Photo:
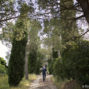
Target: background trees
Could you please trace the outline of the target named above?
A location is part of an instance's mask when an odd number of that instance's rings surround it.
[[[71,79],[71,78],[77,81],[81,84],[88,84],[88,80],[87,80],[89,76],[87,75],[89,75],[87,70],[88,68],[88,61],[89,61],[88,59],[89,57],[87,53],[89,52],[88,50],[89,46],[88,47],[89,43],[88,41],[82,41],[81,39],[81,41],[77,43],[73,42],[71,44],[67,45],[69,47],[65,49],[64,50],[62,54],[62,57],[55,60],[54,65],[54,76],[55,74],[58,79],[62,78],[63,79],[68,78],[66,79]]]
[[[40,57],[41,53],[39,52],[40,46],[40,39],[38,35],[41,28],[40,23],[38,21],[34,20],[32,22],[30,33],[30,37],[29,50],[29,57],[28,66],[29,70],[28,68],[30,74],[31,73],[37,73],[38,74],[40,69],[41,63],[41,58]]]
[[[89,7],[88,0],[76,0],[79,2],[75,2],[72,0],[66,0],[68,1],[62,0],[50,0],[42,1],[44,0],[39,0],[36,2],[28,2],[28,3],[23,0],[24,1],[18,1],[18,8],[14,6],[15,2],[3,0],[1,0],[0,3],[1,10],[0,15],[0,23],[1,27],[2,25],[4,26],[3,33],[5,30],[5,33],[9,32],[9,34],[4,34],[7,38],[3,40],[6,40],[9,35],[9,39],[8,40],[12,42],[12,49],[9,64],[9,69],[8,73],[9,77],[9,84],[12,86],[17,86],[21,80],[24,74],[24,63],[26,63],[25,67],[26,71],[25,71],[28,75],[28,67],[29,69],[29,73],[34,73],[38,74],[40,71],[40,67],[42,63],[41,59],[51,59],[47,61],[49,62],[49,67],[50,73],[53,73],[59,80],[60,76],[63,79],[67,78],[68,79],[74,79],[82,83],[88,83],[88,79],[89,75],[87,71],[88,71],[88,64],[87,64],[89,60],[88,51],[89,51],[88,46],[88,41],[84,41],[81,37],[81,39],[79,38],[89,31],[87,30],[84,34],[80,36],[78,28],[76,24],[76,20],[85,17],[88,23],[89,23],[89,10],[88,12]],[[38,35],[39,33],[39,28],[40,30],[42,25],[43,30],[44,28],[43,33],[47,35],[46,36],[42,44],[46,45],[47,46],[43,46],[49,50],[48,57],[44,57],[41,50],[40,45],[40,39]],[[7,23],[5,22],[11,19],[15,19],[14,20],[15,25],[11,23]],[[78,17],[77,15],[76,17],[76,12],[83,14]],[[36,7],[40,9],[34,9],[36,8],[32,6],[34,3],[34,5],[38,4]],[[29,52],[29,62],[28,59],[27,50],[27,48]],[[29,45],[27,45],[27,40],[30,40],[28,41]],[[15,18],[19,18],[16,21]],[[31,21],[31,25],[29,24],[30,22],[28,21]],[[29,49],[26,46],[30,46]],[[24,59],[26,56],[26,62]],[[14,75],[15,76],[18,75],[15,79]],[[29,8],[31,6],[33,9]],[[28,39],[28,34],[30,38]],[[14,7],[17,9],[12,8]],[[42,16],[43,18],[40,17]],[[35,19],[37,20],[32,20]],[[43,23],[38,23],[41,22]],[[82,50],[85,49],[87,50]],[[18,71],[17,69],[18,66]]]
[[[60,5],[61,3],[60,7],[60,26],[61,30],[62,42],[64,44],[69,41],[74,40],[75,40],[75,37],[78,37],[79,33],[78,28],[75,20],[74,22],[70,19],[73,18],[76,16],[76,11],[74,11],[70,9],[71,10],[66,9],[63,11],[61,11],[63,8],[62,6],[66,5],[65,6],[65,7],[69,6],[73,6],[73,0],[68,0],[70,1],[65,2],[62,0],[60,0]]]
[[[65,67],[65,69],[64,69],[67,76],[67,77],[72,78],[79,81],[80,83],[85,84],[83,83],[88,84],[88,80],[87,80],[89,76],[87,75],[89,75],[87,69],[88,71],[88,64],[87,64],[89,60],[88,61],[89,55],[88,57],[89,47],[89,42],[87,41],[80,41],[76,43],[73,43],[67,46],[71,46],[69,48],[65,49],[63,55],[62,53],[63,57],[63,64]]]
[[[7,68],[6,67],[6,61],[2,58],[0,56],[0,72],[1,74],[6,73]]]
[[[16,16],[17,12],[16,10],[15,12],[14,5],[16,3],[10,0],[9,1],[5,0],[0,0],[0,27],[4,26],[7,22],[9,20],[17,18],[17,14]]]
[[[77,9],[75,12],[74,9],[77,5],[78,4],[79,6],[79,3],[77,3],[75,7],[71,7],[75,5],[74,4],[72,0],[66,1],[60,0],[60,2],[56,1],[51,2],[51,1],[47,0],[49,1],[45,2],[44,6],[42,6],[40,7],[47,9],[45,10],[49,10],[48,6],[49,7],[51,8],[49,13],[53,14],[52,15],[52,19],[49,19],[48,23],[46,20],[45,25],[44,33],[45,31],[47,35],[45,41],[45,42],[47,46],[48,47],[49,47],[48,45],[50,45],[54,50],[50,52],[54,52],[53,53],[57,51],[61,52],[60,53],[60,56],[56,57],[52,57],[52,54],[50,59],[49,62],[49,69],[50,73],[53,73],[57,78],[58,79],[62,78],[63,79],[71,79],[71,78],[83,84],[85,83],[88,84],[87,77],[88,77],[87,73],[84,73],[84,69],[86,71],[88,67],[88,65],[86,69],[85,66],[87,62],[84,61],[88,61],[86,57],[88,57],[88,55],[86,55],[87,50],[86,48],[86,51],[85,51],[80,48],[85,47],[83,44],[84,43],[87,47],[88,41],[84,41],[84,40],[82,37],[81,40],[79,34],[80,36],[79,30],[76,23],[74,19],[76,18],[76,12],[78,10],[82,10],[79,7],[75,9]],[[60,14],[59,16],[57,11],[58,9],[58,6],[56,11],[55,7],[59,5],[60,3]],[[85,55],[87,56],[82,56],[82,52]],[[43,2],[38,2],[42,5]],[[55,23],[57,23],[58,26],[57,27]],[[52,11],[55,10],[55,13]],[[85,59],[86,60],[81,60],[83,59],[81,58]],[[84,63],[84,65],[82,64],[80,63]],[[52,7],[54,6],[55,8]],[[56,38],[55,40],[53,39]],[[60,46],[59,48],[57,47]],[[57,18],[54,18],[55,17]],[[49,44],[48,43],[49,41]],[[79,73],[80,72],[82,73]],[[79,77],[80,76],[82,77]]]

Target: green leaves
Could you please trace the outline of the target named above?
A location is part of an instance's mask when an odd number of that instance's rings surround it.
[[[12,2],[9,0],[10,1],[4,0],[0,0],[0,24],[1,28],[5,23],[6,25],[6,21],[12,19],[15,14],[14,7],[13,9],[14,2]]]
[[[27,16],[28,18],[28,13],[30,8],[29,7],[26,3],[23,3],[21,6],[20,10],[20,14],[21,16],[26,18]]]
[[[2,58],[0,56],[0,73],[6,73],[6,61]]]
[[[31,28],[29,33],[30,39],[30,43],[29,44],[30,48],[29,52],[30,50],[29,55],[29,63],[28,64],[29,68],[28,66],[29,70],[29,73],[39,73],[40,71],[41,61],[40,52],[39,54],[40,44],[40,39],[38,35],[39,31],[40,31],[41,27],[39,22],[35,20],[32,20],[31,23]]]
[[[5,74],[6,73],[6,69],[4,65],[0,64],[0,74]]]
[[[24,33],[25,37],[24,38],[20,40],[16,40],[16,38],[13,39],[12,48],[9,62],[8,74],[9,80],[8,81],[10,86],[18,86],[18,85],[22,79],[24,75],[24,69],[25,59],[24,61],[25,55],[25,49],[27,41],[27,36],[26,35],[28,34]]]
[[[88,56],[89,52],[89,42],[87,41],[81,41],[77,43],[73,43],[69,46],[71,47],[67,46],[67,47],[63,52],[62,54],[63,64],[65,67],[64,71],[65,70],[66,77],[71,79],[71,78],[75,79],[83,84],[84,83],[88,84],[89,80],[88,82],[88,78],[89,76],[86,75],[89,75],[88,69],[89,69],[88,63],[89,61],[89,54]]]

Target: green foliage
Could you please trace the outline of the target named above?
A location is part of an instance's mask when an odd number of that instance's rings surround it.
[[[19,41],[16,41],[14,38],[12,45],[12,49],[10,58],[9,63],[8,73],[9,79],[9,85],[12,86],[17,86],[22,79],[24,75],[24,62],[25,54],[25,50],[27,39],[27,37],[25,37],[25,38]],[[24,34],[26,34],[25,32]]]
[[[48,59],[48,68],[49,74],[53,74],[54,69],[53,71],[53,65],[54,61],[52,59]]]
[[[71,89],[83,89],[80,84],[76,81],[74,80],[69,80],[67,79],[63,80],[59,79],[58,81],[58,78],[53,77],[52,79],[54,83],[58,89],[68,89],[66,88]],[[88,87],[87,89],[89,89]]]
[[[15,25],[13,23],[9,22],[8,22],[5,27],[2,28],[2,32],[3,38],[1,39],[7,41],[12,42],[13,38],[14,30],[15,32]]]
[[[3,34],[2,32],[3,38],[2,39],[6,41],[12,42],[14,37],[14,33],[17,33],[15,37],[17,39],[15,40],[20,40],[24,38],[25,37],[24,32],[25,30],[28,34],[28,32],[30,29],[29,30],[30,26],[30,21],[28,17],[28,13],[29,9],[28,5],[26,3],[22,3],[24,4],[21,4],[20,9],[20,15],[18,19],[15,24],[11,22],[11,21],[6,23],[6,25],[2,28]]]
[[[76,14],[76,12],[72,10],[65,9],[66,10],[62,11],[64,8],[63,9],[64,4],[66,8],[73,6],[73,0],[69,0],[65,2],[65,0],[60,0],[60,11],[61,9],[60,13],[61,17],[60,15],[60,24],[61,32],[62,40],[62,44],[65,45],[65,43],[71,40],[74,40],[74,36],[75,37],[79,35],[77,26],[75,21],[73,22],[72,20],[68,20],[74,18],[75,18]]]
[[[27,41],[27,37],[28,33],[27,35],[29,29],[28,28],[30,27],[30,23],[28,17],[28,6],[25,4],[21,4],[22,6],[20,7],[20,11],[21,13],[14,26],[12,23],[8,23],[5,29],[4,29],[6,33],[7,31],[7,35],[11,42],[12,39],[12,49],[10,58],[9,63],[8,74],[9,78],[8,76],[8,81],[10,86],[17,86],[20,82],[24,75],[24,66],[25,60],[24,62],[25,54],[25,49]],[[23,12],[22,10],[24,9],[25,11]],[[24,19],[23,17],[24,15]],[[10,34],[8,34],[9,32]],[[10,37],[11,34],[11,38]]]
[[[40,70],[41,66],[42,68],[42,63],[43,61],[42,60],[44,59],[44,55],[39,51],[37,53],[37,58],[35,71],[36,74],[40,74],[41,71]]]
[[[26,3],[22,3],[24,4],[21,4],[21,6],[20,10],[21,16],[27,18],[25,17],[29,14],[27,14],[30,9],[30,8]]]
[[[6,71],[6,61],[2,58],[0,56],[0,73],[3,74],[4,73],[5,75]]]
[[[75,43],[76,42],[72,42],[66,45],[66,47],[63,51],[62,54],[62,58],[61,60],[57,59],[56,60],[54,64],[54,73],[57,77],[61,78],[60,77],[64,79],[64,78],[71,79],[71,78],[74,79],[83,84],[89,84],[89,79],[88,81],[89,77],[89,73],[88,71],[89,67],[88,62],[89,64],[89,42],[87,41],[82,41]]]
[[[53,59],[58,58],[58,51],[55,51],[53,47],[52,52],[52,57],[55,58]]]
[[[54,72],[53,65],[54,67],[54,63],[56,59],[57,57],[58,59],[58,51],[54,51],[56,50],[53,48],[52,49],[52,56],[49,60],[48,58],[48,69],[50,74],[52,74]]]
[[[42,63],[43,55],[37,50],[39,49],[34,48],[33,50],[31,47],[29,55],[29,60],[28,64],[29,66],[28,67],[29,73],[34,73],[39,74],[40,73],[40,69],[42,65]],[[36,46],[35,45],[35,47],[36,47]]]
[[[6,67],[4,65],[0,64],[0,74],[5,74],[6,72]]]
[[[26,27],[25,23],[23,19],[18,19],[14,27],[14,29],[15,29],[13,33],[13,37],[12,48],[9,62],[8,75],[8,81],[10,86],[17,86],[20,82],[22,79],[24,75],[24,69],[25,59],[24,61],[25,55],[25,49],[27,41],[27,29],[24,27]]]
[[[29,73],[35,73],[36,66],[37,56],[37,49],[33,49],[31,50],[30,48],[29,60],[29,68],[28,66],[29,69]]]
[[[31,82],[37,78],[37,76],[33,74],[31,75],[30,73],[29,78],[29,80],[26,80],[24,77],[18,86],[17,87],[13,87],[9,86],[8,81],[8,76],[6,75],[0,75],[0,89],[27,89],[31,86]]]
[[[63,79],[64,79],[65,74],[63,73],[65,73],[64,70],[64,66],[62,60],[62,58],[56,58],[53,65],[53,72],[54,76],[58,79],[56,80]]]
[[[6,61],[4,59],[0,57],[0,64],[4,65],[5,67],[6,65]]]
[[[89,67],[88,62],[89,64],[89,54],[88,56],[89,52],[89,41],[84,41],[80,40],[82,41],[74,42],[72,41],[67,43],[66,46],[66,47],[62,52],[62,56],[61,58],[57,58],[54,60],[55,61],[51,63],[51,70],[53,67],[53,73],[55,77],[59,80],[60,78],[63,79],[71,79],[71,78],[78,81],[79,83],[84,84],[89,84],[89,79],[88,81],[89,77],[89,73],[88,71]]]
[[[40,74],[41,70],[40,72],[40,67],[41,69],[42,65],[41,59],[37,59],[36,64],[35,72],[36,74]]]
[[[7,19],[12,18],[14,16],[15,12],[13,6],[14,2],[9,1],[11,0],[6,1],[8,0],[0,0],[0,25],[1,27],[6,23]],[[3,23],[4,23],[4,24],[3,25]]]
[[[30,33],[29,37],[30,35],[30,44],[29,42],[30,49],[28,61],[28,65],[29,73],[34,73],[38,74],[40,71],[41,62],[40,61],[40,56],[42,55],[39,54],[40,44],[40,39],[38,35],[39,30],[40,32],[41,27],[39,22],[35,20],[32,20],[31,23],[31,29],[29,35]],[[38,50],[38,48],[39,48],[39,49]]]

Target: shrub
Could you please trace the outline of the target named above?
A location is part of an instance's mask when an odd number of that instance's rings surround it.
[[[0,64],[0,72],[1,74],[5,74],[6,73],[6,69],[5,66]]]
[[[0,73],[4,73],[5,75],[6,71],[6,61],[2,58],[0,56]]]
[[[48,62],[48,68],[49,74],[53,74],[53,63],[54,63],[52,59],[49,59]]]
[[[0,57],[0,64],[4,65],[5,67],[6,65],[6,61],[4,59]]]
[[[79,42],[70,44],[72,45],[67,45],[67,48],[63,51],[62,56],[63,61],[64,71],[66,78],[71,79],[71,78],[76,80],[83,84],[89,84],[89,63],[88,65],[89,61],[89,42],[87,41],[81,41]]]

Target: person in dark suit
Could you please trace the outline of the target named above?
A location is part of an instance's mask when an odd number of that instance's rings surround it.
[[[46,71],[47,71],[45,66],[43,66],[42,70],[43,82],[45,81],[46,77]]]

